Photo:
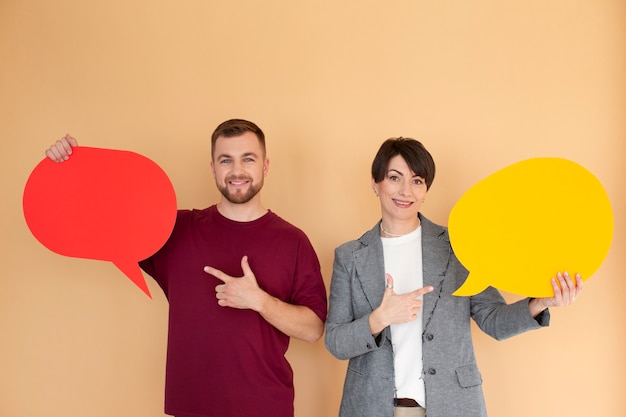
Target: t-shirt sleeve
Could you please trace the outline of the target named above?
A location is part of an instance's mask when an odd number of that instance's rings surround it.
[[[171,235],[162,247],[154,254],[148,258],[139,262],[139,265],[142,270],[153,278],[164,291],[167,297],[167,276],[165,267],[168,261],[169,248],[176,239],[176,236],[180,234],[181,227],[184,227],[189,211],[187,210],[178,210],[175,225]]]
[[[294,288],[291,299],[291,304],[302,305],[308,307],[325,323],[327,312],[327,295],[326,288],[324,283],[318,258],[308,238],[302,232],[302,236],[299,242],[296,271],[296,278]]]

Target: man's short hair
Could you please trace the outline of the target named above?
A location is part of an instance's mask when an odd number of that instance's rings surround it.
[[[240,136],[246,132],[251,132],[256,135],[262,148],[265,157],[266,150],[265,137],[263,132],[255,123],[242,119],[231,119],[221,123],[214,131],[211,138],[211,153],[213,157],[216,142],[219,137],[225,137],[227,138]]]

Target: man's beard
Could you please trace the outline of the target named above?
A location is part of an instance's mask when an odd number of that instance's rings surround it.
[[[253,183],[251,178],[247,177],[230,177],[225,180],[225,185],[218,184],[217,187],[221,194],[230,202],[234,204],[244,204],[246,203],[256,196],[261,189],[263,185],[263,180],[258,184]],[[249,181],[249,186],[246,192],[242,192],[239,190],[235,193],[231,193],[228,189],[228,182],[235,180],[244,180]]]

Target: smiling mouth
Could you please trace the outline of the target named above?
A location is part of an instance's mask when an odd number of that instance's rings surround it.
[[[252,181],[248,178],[231,178],[226,181],[228,184],[236,187],[245,185],[251,182]]]
[[[393,199],[392,200],[396,206],[406,208],[410,207],[413,203],[413,202],[404,201]]]

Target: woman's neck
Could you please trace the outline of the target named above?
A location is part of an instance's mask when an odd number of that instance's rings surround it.
[[[381,237],[400,237],[408,234],[416,230],[422,224],[418,216],[416,219],[409,222],[394,222],[388,221],[383,218],[380,224],[380,233]]]

